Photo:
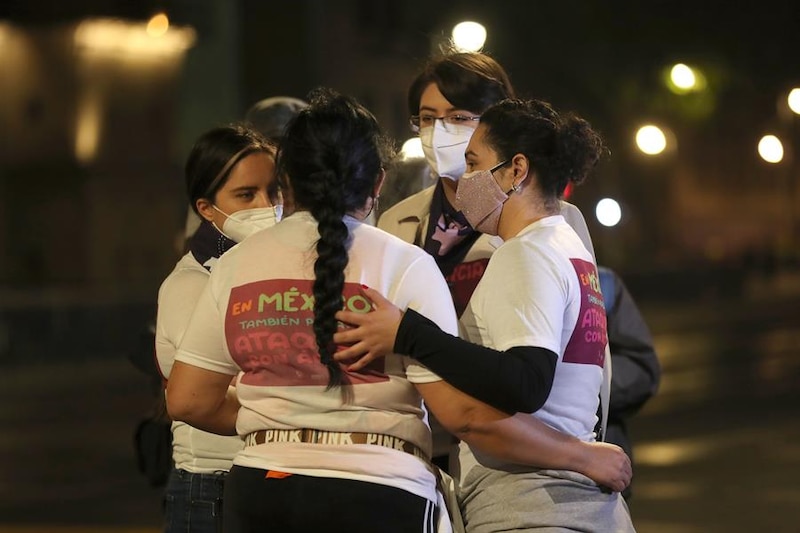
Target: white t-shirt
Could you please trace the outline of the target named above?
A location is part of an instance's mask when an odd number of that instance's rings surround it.
[[[318,357],[313,329],[313,288],[317,221],[307,212],[296,212],[272,228],[257,233],[227,252],[214,268],[209,283],[200,298],[176,360],[221,373],[238,375],[237,392],[241,406],[237,421],[237,432],[243,436],[261,429],[311,428],[329,431],[383,433],[411,442],[430,455],[430,433],[422,401],[413,384],[432,382],[442,379],[408,357],[392,355],[373,363],[369,369],[350,376],[353,382],[351,402],[343,404],[340,389],[326,390],[329,373]],[[375,228],[346,216],[345,221],[352,235],[343,298],[344,308],[368,313],[371,304],[359,294],[362,283],[379,291],[400,308],[410,307],[429,317],[445,331],[455,335],[458,326],[447,286],[432,258],[422,250]],[[310,475],[354,479],[397,487],[435,501],[435,479],[424,462],[407,453],[375,445],[337,445],[298,443],[271,443],[247,447],[233,460],[236,465]]]
[[[472,342],[502,351],[517,346],[536,346],[553,351],[558,357],[552,389],[543,407],[532,415],[560,431],[587,441],[593,440],[607,339],[605,313],[594,259],[575,232],[560,215],[544,218],[524,228],[518,235],[502,244],[491,257],[486,271],[461,319],[462,335]],[[476,461],[486,466],[499,467],[501,463],[471,450],[467,444],[462,442],[459,457],[462,480]]]
[[[158,292],[158,309],[156,325],[155,347],[157,360],[161,374],[168,379],[172,368],[177,347],[184,335],[196,302],[209,279],[209,272],[195,260],[190,252],[180,259],[171,273],[163,282]],[[173,459],[176,468],[195,473],[211,473],[230,470],[234,456],[243,448],[243,440],[237,436],[221,436],[197,429],[183,422],[174,421],[172,425],[173,443]]]

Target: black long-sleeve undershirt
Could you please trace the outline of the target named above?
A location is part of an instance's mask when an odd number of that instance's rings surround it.
[[[475,398],[507,413],[525,412],[530,414],[541,408],[549,395],[553,383],[557,359],[557,355],[548,349],[528,346],[513,347],[503,352],[474,344],[444,332],[433,322],[409,308],[405,313],[399,327],[394,348],[395,352],[407,355],[422,363],[453,386]]]

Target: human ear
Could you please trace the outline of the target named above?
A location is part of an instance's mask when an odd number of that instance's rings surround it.
[[[522,184],[527,178],[530,171],[529,160],[525,155],[518,153],[512,157],[510,166],[512,173],[512,186],[517,192]]]
[[[381,166],[380,173],[376,181],[373,192],[373,196],[376,198],[380,196],[380,192],[384,183],[386,175],[385,169]]]
[[[213,210],[212,202],[207,199],[203,198],[198,198],[195,203],[196,208],[201,217],[207,221],[212,222],[213,218],[214,208]]]

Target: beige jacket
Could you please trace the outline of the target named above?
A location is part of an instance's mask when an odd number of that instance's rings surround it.
[[[430,215],[430,206],[435,188],[435,184],[419,192],[394,205],[381,216],[378,222],[378,227],[400,238],[405,241],[422,247]],[[580,210],[576,206],[561,200],[561,214],[576,232],[590,253],[595,256],[593,246],[586,222]],[[467,262],[490,257],[493,252],[502,242],[501,238],[483,234],[476,241],[463,261]]]

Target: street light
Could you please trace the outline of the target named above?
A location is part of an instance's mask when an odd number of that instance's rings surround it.
[[[671,80],[676,87],[685,90],[690,90],[696,86],[696,77],[694,71],[688,66],[678,62],[671,70]]]
[[[776,135],[768,134],[761,138],[758,144],[758,152],[761,158],[766,162],[774,164],[779,163],[783,160],[784,154],[784,150],[782,142]]]
[[[618,202],[611,198],[602,198],[597,204],[595,210],[595,214],[598,221],[603,225],[607,227],[612,227],[618,224],[621,219],[621,208]]]
[[[660,155],[667,147],[667,139],[663,130],[657,126],[649,124],[639,128],[635,136],[636,144],[640,151],[648,155]]]
[[[456,49],[461,52],[476,52],[481,50],[486,40],[487,32],[484,26],[479,23],[471,21],[465,21],[456,25],[452,31],[452,42]]]
[[[683,63],[675,63],[666,74],[666,85],[672,92],[681,95],[704,90],[706,87],[706,80],[705,76],[701,70]]]
[[[165,13],[157,13],[147,22],[146,30],[149,36],[158,37],[163,35],[169,30],[169,19]]]
[[[789,93],[787,100],[789,108],[796,114],[800,115],[800,88],[793,88]]]

